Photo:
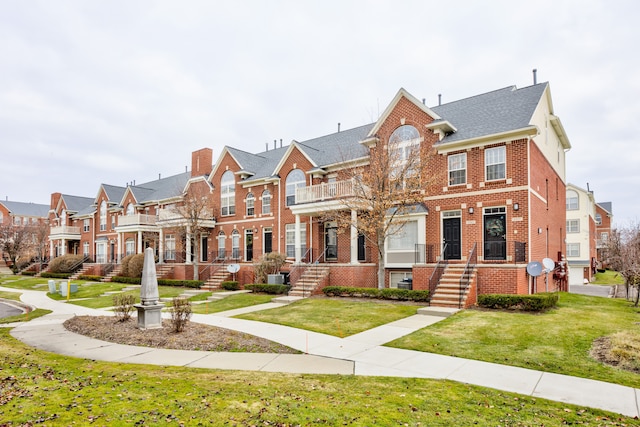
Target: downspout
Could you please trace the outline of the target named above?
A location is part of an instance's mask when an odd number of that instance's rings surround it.
[[[528,232],[527,232],[529,243],[527,249],[527,260],[532,260],[532,244],[530,243],[532,240],[532,227],[531,206],[531,154],[530,145],[532,140],[532,136],[528,136],[527,139],[527,180],[528,187],[527,196],[527,212],[526,212],[528,220],[527,222]],[[527,285],[528,291],[531,295],[531,286]]]

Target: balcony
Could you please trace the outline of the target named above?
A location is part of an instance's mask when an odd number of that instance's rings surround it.
[[[156,215],[139,214],[130,215],[122,216],[118,217],[118,226],[145,225],[155,225],[157,220]]]
[[[81,235],[80,227],[72,226],[54,226],[56,227],[51,227],[50,232],[50,239],[62,239],[79,240]]]
[[[355,185],[353,180],[347,180],[345,181],[338,181],[298,188],[296,190],[295,200],[296,204],[307,203],[322,202],[322,201],[353,196],[355,193]]]
[[[184,217],[177,211],[174,209],[160,209],[158,212],[157,225],[163,227],[185,226],[188,224],[188,220]],[[216,222],[215,218],[199,218],[199,225],[203,227],[211,228],[215,227]]]

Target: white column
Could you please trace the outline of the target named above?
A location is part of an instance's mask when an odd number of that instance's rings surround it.
[[[66,255],[66,239],[63,238],[61,241],[61,251],[60,255]]]
[[[49,247],[50,254],[49,258],[52,259],[54,258],[54,245],[53,240],[50,240],[50,249]]]
[[[159,233],[158,246],[158,250],[159,264],[163,264],[164,262],[164,235],[163,230],[164,229],[160,228]]]
[[[301,263],[301,259],[302,255],[301,250],[301,234],[300,225],[301,227],[300,219],[300,215],[295,215],[295,262],[296,264]]]
[[[191,233],[190,228],[191,227],[187,226],[186,233],[186,250],[185,259],[187,264],[191,264],[192,263],[191,252]]]
[[[116,244],[117,249],[116,262],[119,263],[122,259],[122,252],[123,254],[122,245],[122,233],[118,231],[117,235],[117,239]]]
[[[142,232],[140,231],[138,231],[137,236],[137,253],[139,254],[144,253],[143,248],[142,236]]]
[[[351,219],[350,242],[350,260],[351,264],[358,264],[358,233],[356,225],[357,223],[357,213],[355,209],[351,209]]]

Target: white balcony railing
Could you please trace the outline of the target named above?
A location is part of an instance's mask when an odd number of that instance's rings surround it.
[[[296,204],[316,202],[337,198],[353,196],[354,194],[354,180],[346,180],[319,184],[305,187],[296,188]]]
[[[54,226],[56,227],[51,227],[50,235],[52,236],[61,235],[80,235],[80,227],[72,226]]]
[[[128,215],[118,217],[118,226],[144,225],[155,225],[157,220],[156,215],[138,214]]]

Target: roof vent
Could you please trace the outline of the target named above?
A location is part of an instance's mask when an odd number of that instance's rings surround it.
[[[533,84],[536,85],[537,83],[537,69],[534,68],[533,71]]]
[[[440,106],[441,104],[442,94],[438,94],[438,105]]]

